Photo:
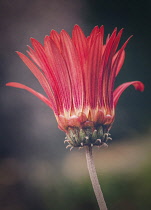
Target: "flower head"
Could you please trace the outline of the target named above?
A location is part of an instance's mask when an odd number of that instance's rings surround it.
[[[90,35],[91,36],[86,37],[81,29],[78,25],[75,25],[72,34],[72,39],[65,30],[62,30],[60,34],[53,30],[50,32],[50,36],[46,36],[44,39],[44,45],[40,44],[36,39],[31,38],[31,41],[33,48],[29,47],[27,52],[30,58],[19,52],[16,52],[38,80],[47,95],[46,97],[34,90],[22,84],[13,82],[5,84],[11,86],[27,90],[35,95],[45,103],[53,110],[58,123],[59,128],[67,134],[67,141],[69,146],[78,147],[85,145],[101,145],[108,140],[108,133],[114,120],[115,114],[115,108],[121,94],[128,86],[133,85],[136,90],[143,91],[145,86],[139,81],[127,82],[121,85],[114,90],[114,85],[115,79],[119,72],[124,62],[125,56],[125,48],[128,42],[131,37],[127,40],[119,50],[117,50],[123,30],[122,28],[117,34],[117,29],[115,28],[112,34],[108,36],[104,44],[104,27],[95,26]]]

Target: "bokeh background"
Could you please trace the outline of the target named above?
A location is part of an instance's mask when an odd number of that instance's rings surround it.
[[[79,24],[83,29],[87,36],[95,25],[105,25],[105,34],[111,33],[116,26],[118,29],[125,28],[121,42],[122,43],[132,34],[134,35],[126,49],[126,58],[125,63],[116,81],[116,86],[126,81],[139,80],[145,83],[145,92],[141,93],[134,90],[133,87],[129,87],[122,96],[117,107],[116,114],[116,120],[111,130],[113,141],[109,143],[109,149],[95,149],[94,156],[99,178],[109,210],[151,210],[151,201],[150,197],[151,191],[151,143],[150,139],[151,131],[150,91],[151,85],[151,68],[150,55],[151,43],[150,39],[151,35],[151,0],[138,0],[124,1],[116,0],[112,1],[98,0],[34,0],[30,1],[24,0],[0,0],[0,44],[1,48],[0,53],[0,88],[0,210],[58,210],[62,209],[67,210],[97,210],[98,208],[93,192],[87,171],[84,151],[75,149],[71,152],[65,149],[64,141],[64,133],[59,130],[52,111],[36,97],[25,91],[4,86],[6,82],[14,81],[23,83],[43,93],[43,91],[34,77],[18,57],[15,52],[17,50],[23,52],[27,49],[26,45],[30,43],[29,38],[34,37],[43,43],[43,38],[52,28],[59,32],[62,28],[71,33],[74,24]]]

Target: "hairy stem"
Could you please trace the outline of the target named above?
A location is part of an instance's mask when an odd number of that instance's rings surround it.
[[[92,148],[91,146],[87,146],[85,147],[86,153],[87,166],[89,173],[92,184],[95,195],[99,206],[100,210],[107,210],[107,208],[103,195],[98,179],[94,163],[92,153]]]

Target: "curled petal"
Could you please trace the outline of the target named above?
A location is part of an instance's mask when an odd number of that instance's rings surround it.
[[[115,107],[117,103],[119,99],[119,98],[125,89],[131,85],[133,85],[135,89],[142,92],[143,90],[144,92],[144,84],[142,82],[138,81],[132,81],[134,82],[129,82],[123,83],[123,84],[119,86],[115,89],[113,95],[114,105]]]
[[[49,98],[52,99],[54,104],[56,103],[56,99],[54,97],[54,91],[51,86],[51,85],[48,81],[44,75],[40,70],[28,57],[23,54],[19,52],[17,52],[17,53],[22,60],[27,66],[33,74],[38,80],[41,85]]]
[[[130,36],[126,41],[118,52],[114,62],[112,66],[112,69],[110,73],[109,83],[108,92],[110,103],[113,107],[114,102],[113,101],[113,94],[115,79],[120,69],[119,70],[121,63],[122,59],[124,59],[124,54],[123,52],[128,43],[132,36]]]
[[[26,90],[30,92],[34,95],[36,96],[51,108],[53,108],[53,106],[49,99],[48,99],[44,96],[38,92],[34,90],[31,88],[19,83],[13,82],[9,82],[11,83],[7,83],[6,86],[10,86]]]

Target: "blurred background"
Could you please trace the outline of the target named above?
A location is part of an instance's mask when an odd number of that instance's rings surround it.
[[[114,1],[96,0],[79,0],[75,1],[71,0],[35,0],[31,1],[23,0],[1,0],[0,5],[0,38],[1,42],[0,59],[0,164],[0,210],[58,210],[62,209],[69,210],[97,210],[98,208],[89,178],[86,165],[84,150],[77,150],[75,149],[71,152],[65,149],[64,140],[65,134],[57,128],[57,124],[52,111],[36,97],[25,91],[9,87],[5,87],[5,83],[13,81],[25,84],[42,93],[43,91],[35,78],[19,58],[15,52],[17,50],[25,53],[27,48],[26,45],[31,43],[29,40],[31,36],[42,42],[45,35],[49,33],[52,28],[59,32],[62,28],[66,30],[71,34],[74,24],[79,24],[87,36],[95,25],[105,25],[105,34],[111,33],[116,26],[118,29],[125,28],[121,43],[123,43],[130,35],[134,35],[126,49],[126,56],[125,63],[116,81],[116,86],[124,82],[135,80],[139,80],[145,83],[145,92],[142,93],[135,91],[133,87],[129,87],[121,97],[116,110],[116,120],[111,130],[113,141],[109,143],[108,149],[94,149],[94,157],[99,178],[109,210],[151,210],[151,201],[150,197],[151,191],[151,143],[150,139],[151,131],[150,91],[151,85],[151,68],[150,55],[151,43],[150,39],[151,35],[151,26],[150,22],[151,18],[151,0]]]

